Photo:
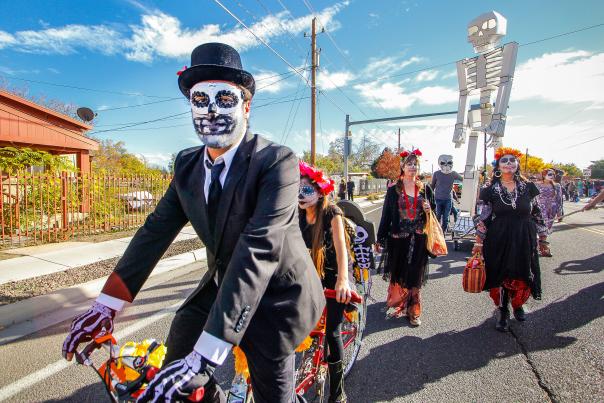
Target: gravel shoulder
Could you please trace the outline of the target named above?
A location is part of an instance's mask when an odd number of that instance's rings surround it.
[[[11,282],[0,285],[0,306],[13,303],[21,300],[49,293],[57,290],[86,282],[109,275],[112,271],[121,257],[114,258],[100,261],[90,264],[47,275],[15,282]],[[170,246],[162,258],[166,258],[204,247],[202,243],[198,238],[180,241],[175,242]]]

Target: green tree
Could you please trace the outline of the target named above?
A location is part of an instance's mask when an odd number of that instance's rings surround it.
[[[369,171],[373,163],[380,155],[380,145],[369,137],[366,133],[361,138],[357,145],[353,144],[354,153],[349,157],[352,162],[352,172],[358,172]]]
[[[157,168],[149,167],[146,161],[140,159],[133,154],[129,153],[125,147],[125,143],[121,141],[115,142],[109,139],[100,140],[99,150],[92,152],[93,157],[92,162],[93,171],[97,173],[119,175],[155,175],[162,174],[161,170]]]
[[[75,167],[65,156],[57,155],[53,155],[47,152],[28,148],[4,147],[0,149],[0,171],[11,174],[26,172],[30,167],[39,166],[44,167],[46,171],[54,173],[64,171],[76,171]]]
[[[567,164],[559,163],[551,163],[552,167],[564,171],[565,175],[571,177],[577,177],[582,176],[582,171],[573,163],[565,163]]]
[[[592,165],[590,165],[591,171],[591,178],[596,179],[604,179],[604,159],[601,159],[596,161],[592,161]]]
[[[315,154],[315,166],[322,170],[326,174],[331,175],[340,173],[339,166],[338,162],[334,160],[328,155]],[[309,164],[311,160],[310,151],[304,151],[302,159]]]

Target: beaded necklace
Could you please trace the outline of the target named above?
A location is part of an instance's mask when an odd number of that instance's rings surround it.
[[[506,205],[510,206],[514,209],[516,209],[516,203],[518,196],[518,188],[517,184],[516,186],[512,192],[511,192],[504,186],[500,184],[498,187],[498,191],[495,193],[498,193],[500,200]],[[503,193],[506,193],[506,197],[509,194],[510,202],[506,202],[506,200],[504,200]],[[503,192],[502,190],[501,188],[503,188]]]

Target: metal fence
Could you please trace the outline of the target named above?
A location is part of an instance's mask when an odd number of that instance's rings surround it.
[[[67,240],[83,235],[91,235],[113,231],[132,229],[140,226],[167,189],[171,176],[129,176],[87,175],[68,173],[57,175],[40,173],[34,174],[9,175],[0,173],[0,186],[1,192],[0,205],[1,247],[6,248]]]

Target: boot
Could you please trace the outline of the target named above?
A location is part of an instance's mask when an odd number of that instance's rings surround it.
[[[522,306],[518,308],[516,308],[513,310],[513,314],[516,320],[522,322],[526,320],[526,315],[524,310]]]
[[[499,318],[496,324],[496,330],[503,332],[507,332],[509,328],[508,321],[510,317],[509,306],[509,295],[507,289],[502,287],[502,298],[501,305],[499,308]]]
[[[330,391],[330,395],[328,401],[330,403],[347,403],[347,397],[344,390],[344,368],[342,360],[335,362],[331,363],[330,361],[328,364],[329,377]]]
[[[506,332],[509,330],[508,321],[509,317],[510,319],[510,314],[509,309],[501,307],[499,309],[499,318],[496,324],[496,330],[497,330],[501,332]]]

